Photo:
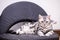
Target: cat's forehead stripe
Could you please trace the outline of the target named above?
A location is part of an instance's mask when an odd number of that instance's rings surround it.
[[[43,20],[46,21],[46,16],[43,16]]]

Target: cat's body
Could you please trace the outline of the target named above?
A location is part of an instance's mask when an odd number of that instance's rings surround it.
[[[24,23],[26,24],[20,27],[22,28],[20,28],[15,32],[18,34],[35,34],[34,31],[35,29],[31,27],[35,26],[33,25],[32,24],[28,22],[29,23]]]
[[[53,30],[52,25],[54,24],[52,20],[51,20],[49,16],[43,16],[39,15],[39,17],[38,21],[32,24],[30,23],[26,24],[22,26],[21,25],[22,29],[22,31],[20,27],[19,29],[15,32],[17,33],[22,34],[26,33],[24,34],[35,34],[36,33],[40,36],[49,36],[53,34],[54,33]]]

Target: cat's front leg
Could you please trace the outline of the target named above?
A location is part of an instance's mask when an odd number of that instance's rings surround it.
[[[39,30],[37,33],[39,36],[44,36],[44,33],[43,32]]]
[[[54,32],[53,31],[49,31],[49,32],[45,34],[45,36],[49,36],[53,34]]]

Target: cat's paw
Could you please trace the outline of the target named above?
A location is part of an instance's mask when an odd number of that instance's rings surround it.
[[[38,31],[38,33],[36,33],[40,36],[46,36],[42,33],[44,32]]]
[[[53,34],[55,32],[51,31],[47,33],[46,32],[45,36],[49,36]]]

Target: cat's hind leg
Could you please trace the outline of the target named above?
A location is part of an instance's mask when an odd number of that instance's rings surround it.
[[[19,29],[16,31],[16,34],[23,34],[24,32]]]

